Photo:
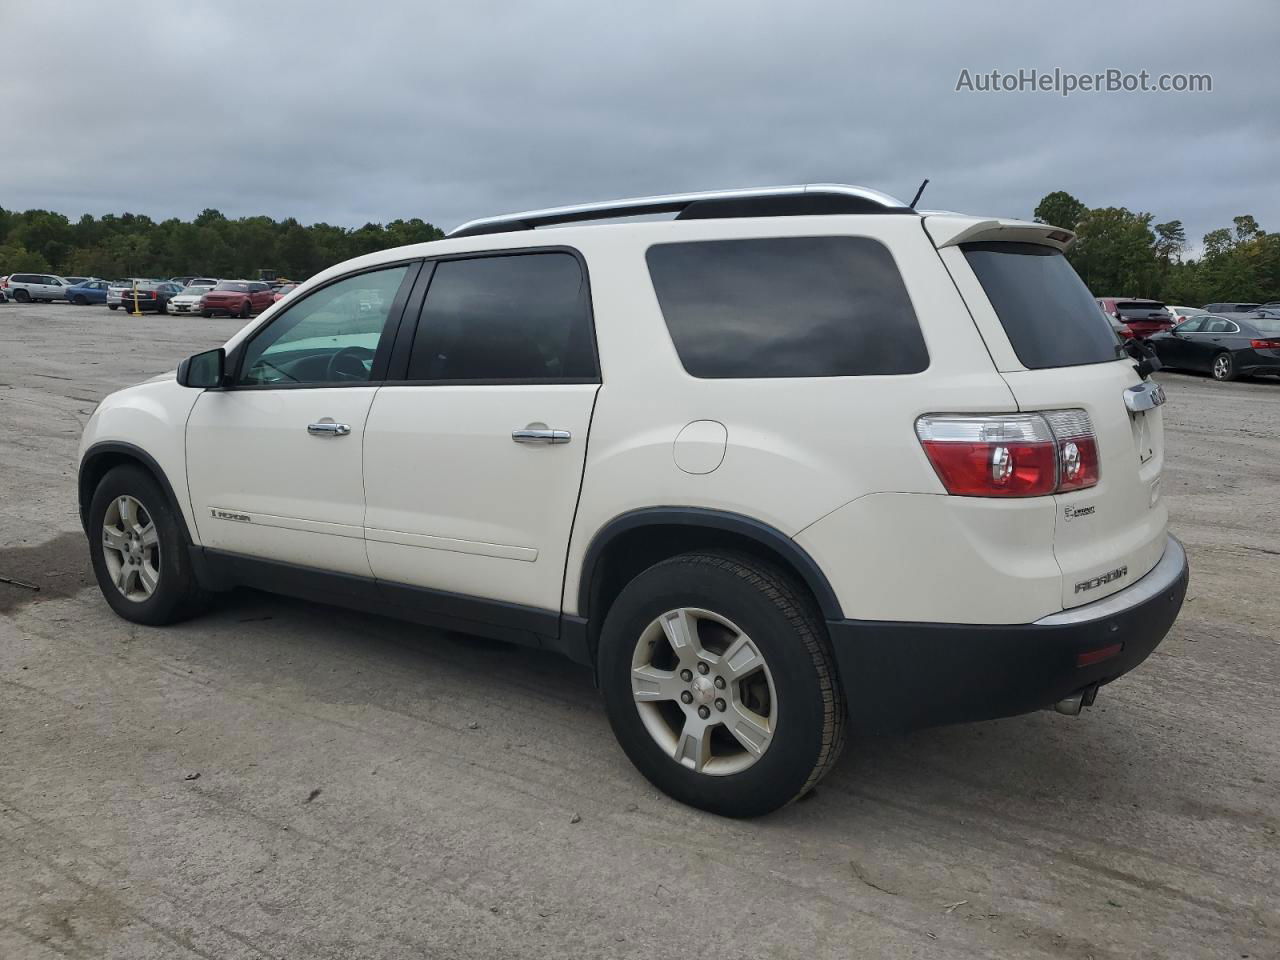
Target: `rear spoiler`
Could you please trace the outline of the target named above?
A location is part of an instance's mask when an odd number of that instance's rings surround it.
[[[943,212],[924,212],[924,226],[937,248],[975,242],[998,241],[1042,244],[1063,251],[1067,250],[1076,237],[1072,231],[1046,224],[1012,219],[981,219]]]

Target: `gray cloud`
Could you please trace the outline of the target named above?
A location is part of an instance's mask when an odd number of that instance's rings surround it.
[[[0,206],[45,207],[73,215],[124,211],[188,218],[210,205],[232,216],[261,213],[351,225],[418,215],[446,228],[471,217],[535,206],[657,192],[821,180],[862,183],[908,199],[922,177],[933,179],[924,206],[1025,217],[1045,192],[1064,188],[1091,205],[1122,205],[1185,221],[1193,239],[1247,211],[1269,229],[1280,229],[1277,169],[1280,129],[1273,75],[1280,8],[1273,0],[1221,0],[1211,5],[1007,2],[878,5],[726,2],[651,3],[642,8],[581,3],[301,2],[19,2],[4,17],[6,37],[45,35],[49,43],[7,43],[0,70],[7,129],[0,137]],[[1212,94],[955,93],[960,72],[1019,68],[1212,73]]]

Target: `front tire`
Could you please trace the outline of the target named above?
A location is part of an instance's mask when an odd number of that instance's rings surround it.
[[[88,302],[86,297],[82,295],[76,295],[73,299],[73,303],[76,305],[83,306],[87,305]]]
[[[100,482],[89,506],[88,525],[92,566],[105,600],[125,620],[148,625],[163,625],[183,620],[201,611],[207,603],[207,594],[199,587],[191,564],[181,516],[176,513],[154,478],[139,466],[123,465],[111,469]]]
[[[803,796],[829,771],[843,747],[845,720],[843,699],[822,620],[805,591],[780,569],[746,555],[708,551],[677,556],[649,568],[626,585],[607,615],[600,640],[600,682],[609,719],[619,743],[640,772],[663,792],[689,805],[726,816],[747,817],[769,813]]]
[[[244,319],[248,319],[251,315],[251,304],[247,299],[242,305],[239,314],[239,318]]]
[[[117,310],[120,306],[117,304],[108,304],[109,309],[113,311]]]
[[[1235,367],[1234,360],[1231,354],[1227,352],[1221,352],[1215,356],[1211,368],[1211,374],[1215,380],[1226,382],[1238,379],[1238,374]]]

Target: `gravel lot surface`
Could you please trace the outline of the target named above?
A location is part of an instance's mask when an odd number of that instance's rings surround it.
[[[1164,373],[1169,456],[1164,485],[1174,531],[1188,545],[1193,571],[1188,602],[1172,633],[1143,667],[1102,692],[1094,709],[1075,719],[1045,713],[888,739],[853,738],[835,771],[811,798],[755,823],[722,820],[673,804],[647,785],[616,747],[586,670],[530,651],[241,590],[208,616],[172,629],[139,628],[114,617],[93,586],[74,499],[78,434],[98,399],[229,337],[238,321],[127,315],[100,307],[0,304],[0,575],[41,586],[38,592],[0,582],[0,958],[233,958],[844,957],[1262,958],[1280,956],[1280,382],[1223,383]]]

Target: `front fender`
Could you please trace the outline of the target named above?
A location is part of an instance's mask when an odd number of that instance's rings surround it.
[[[187,419],[201,391],[180,386],[170,374],[161,378],[120,391],[107,397],[93,413],[82,434],[79,452],[80,493],[82,518],[93,490],[84,490],[84,479],[94,474],[93,466],[105,456],[128,456],[141,462],[153,471],[183,517],[193,542],[198,542],[186,477],[185,431]]]

